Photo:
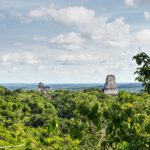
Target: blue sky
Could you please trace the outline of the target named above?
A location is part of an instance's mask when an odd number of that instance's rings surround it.
[[[142,51],[144,51],[150,54],[150,0],[122,0],[118,1],[114,0],[57,0],[5,0],[0,0],[0,83],[18,83],[20,82],[33,83],[41,81],[48,83],[103,83],[108,74],[115,74],[118,82],[134,82],[135,77],[133,74],[137,66],[132,60],[133,56],[138,53],[140,46]]]

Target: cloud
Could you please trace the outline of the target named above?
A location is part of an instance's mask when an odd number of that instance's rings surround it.
[[[30,18],[34,18],[37,19],[35,18],[51,17],[56,21],[58,21],[62,23],[73,24],[84,24],[91,21],[95,15],[95,12],[93,10],[87,9],[81,6],[79,7],[69,7],[61,9],[57,9],[54,5],[49,5],[51,6],[44,7],[44,6],[40,8],[33,10],[31,10],[28,14],[28,15]]]
[[[8,65],[17,64],[32,64],[30,65],[34,64],[38,64],[39,62],[39,60],[35,57],[33,53],[26,51],[25,52],[19,53],[12,53],[4,54],[1,58],[1,63]]]
[[[148,12],[144,12],[144,16],[146,20],[150,20],[150,13]]]
[[[145,29],[141,31],[137,33],[136,33],[135,37],[137,41],[144,43],[149,43],[150,39],[150,29]]]
[[[132,6],[136,4],[138,2],[135,0],[127,0],[125,1],[127,5]]]
[[[49,42],[49,43],[58,47],[60,47],[66,49],[81,49],[83,47],[85,40],[79,33],[71,32],[66,34],[61,34],[57,36],[50,39]]]
[[[76,53],[78,54],[66,54],[62,55],[57,58],[56,58],[59,63],[59,64],[66,65],[86,65],[97,64],[101,62],[101,63],[107,61],[107,60],[103,55],[103,57],[99,55],[91,54],[80,54]]]
[[[148,4],[150,4],[150,1],[148,0],[125,0],[125,3],[129,6],[133,6],[141,4],[143,5]]]
[[[103,44],[107,46],[116,47],[122,48],[127,47],[130,45],[130,28],[129,24],[126,24],[123,17],[118,18],[110,22],[106,17],[100,16],[96,16],[94,10],[88,9],[84,7],[80,6],[81,7],[70,7],[59,9],[57,9],[54,5],[50,5],[50,6],[38,8],[39,9],[31,10],[27,15],[30,20],[39,19],[43,19],[49,20],[53,19],[56,22],[66,25],[73,26],[77,27],[77,28],[81,34],[85,35],[90,39],[95,42],[98,42],[99,44]],[[62,34],[60,38],[65,38]]]

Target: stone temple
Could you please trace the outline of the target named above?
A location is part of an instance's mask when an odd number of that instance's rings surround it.
[[[104,91],[105,94],[112,95],[118,95],[118,90],[115,77],[114,75],[108,75],[106,79],[106,80],[103,91]]]
[[[49,86],[45,86],[41,81],[38,85],[38,87],[37,87],[39,92],[46,92],[51,88]]]

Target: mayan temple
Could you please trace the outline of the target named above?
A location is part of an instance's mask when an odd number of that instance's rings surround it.
[[[115,77],[114,75],[108,75],[106,79],[105,86],[104,84],[104,89],[103,89],[105,94],[114,95],[118,95],[118,90]]]
[[[42,93],[45,92],[46,92],[51,88],[49,86],[45,86],[41,81],[38,85],[37,90]]]

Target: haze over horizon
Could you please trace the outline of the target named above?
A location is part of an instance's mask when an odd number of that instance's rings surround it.
[[[44,0],[44,2],[39,0],[0,0],[0,83],[37,83],[41,81],[47,83],[104,83],[105,79],[108,74],[114,74],[118,83],[134,82],[135,76],[133,75],[137,66],[131,58],[139,52],[139,48],[150,55],[150,0],[123,0],[119,1],[113,0],[106,1],[102,0],[77,0],[73,1],[65,0]]]

